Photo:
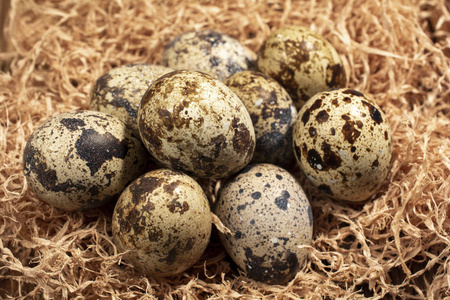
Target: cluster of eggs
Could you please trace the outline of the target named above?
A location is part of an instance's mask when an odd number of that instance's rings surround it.
[[[218,233],[226,250],[235,263],[253,279],[272,284],[284,283],[292,279],[304,263],[312,238],[313,218],[310,204],[299,182],[288,170],[296,163],[315,187],[336,199],[356,202],[368,199],[376,191],[387,176],[392,156],[391,134],[387,120],[380,108],[363,94],[345,87],[345,74],[338,54],[331,44],[318,34],[301,26],[289,26],[273,31],[256,55],[230,36],[209,30],[187,32],[174,39],[164,50],[161,65],[139,64],[120,66],[109,71],[94,83],[90,96],[90,110],[64,113],[47,120],[29,138],[24,153],[23,168],[30,187],[41,199],[59,208],[73,210],[99,207],[110,200],[116,200],[112,221],[113,236],[118,248],[125,253],[125,258],[144,273],[155,276],[178,275],[198,261],[208,245],[212,228],[211,210],[232,233]],[[224,179],[216,203],[210,203],[196,178]],[[149,161],[154,161],[157,167],[148,168]]]

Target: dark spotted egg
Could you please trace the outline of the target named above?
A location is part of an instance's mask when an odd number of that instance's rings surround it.
[[[208,199],[199,184],[192,178],[180,172],[167,169],[157,169],[143,175],[130,184],[122,193],[115,207],[112,219],[112,230],[115,243],[120,252],[125,252],[124,259],[145,274],[158,277],[176,275],[186,270],[198,261],[208,245],[212,227],[211,214]]]
[[[166,167],[182,171],[192,176],[199,177],[226,177],[233,173],[237,172],[248,164],[252,158],[255,146],[255,134],[250,115],[241,101],[226,85],[205,73],[186,70],[179,70],[162,76],[153,83],[141,100],[138,115],[138,121],[141,138],[153,157]]]
[[[349,89],[337,89],[316,94],[301,108],[293,133],[294,152],[299,166],[310,181],[322,191],[337,199],[355,202],[360,202],[366,200],[375,193],[386,178],[390,169],[392,157],[392,138],[390,126],[384,113],[376,103],[360,92]]]
[[[256,59],[256,54],[244,46],[237,40],[225,34],[212,30],[199,30],[186,32],[178,36],[167,45],[162,54],[162,64],[166,66],[177,70],[186,69],[201,71],[207,73],[217,79],[222,80],[237,72],[250,69],[254,66]]]
[[[135,134],[139,135],[137,123],[137,118],[139,103],[142,97],[152,82],[161,76],[174,70],[163,66],[150,64],[130,64],[113,68],[97,79],[91,90],[90,97],[90,109],[107,113],[117,117],[124,122],[134,130]]]
[[[292,279],[303,265],[309,253],[305,246],[310,245],[312,241],[313,225],[313,218],[310,204],[303,190],[295,178],[288,172],[282,168],[271,164],[254,164],[248,166],[227,182],[221,190],[214,211],[221,221],[233,234],[226,234],[220,233],[220,238],[226,250],[235,263],[246,272],[247,276],[257,281],[273,284],[282,284]]]
[[[297,111],[293,102],[286,90],[276,81],[270,77],[262,73],[253,71],[243,71],[234,74],[223,82],[241,99],[250,114],[255,131],[256,139],[256,146],[254,155],[252,161],[254,163],[270,163],[286,167],[295,165],[295,160],[292,148],[292,131],[293,125],[297,118]]]
[[[268,36],[258,52],[257,64],[258,70],[277,80],[288,92],[299,110],[304,103],[316,93],[332,88],[345,86],[346,78],[344,70],[338,53],[332,45],[321,35],[305,27],[292,25],[278,29]]]
[[[42,200],[58,208],[69,210],[79,210],[98,207],[107,202],[118,197],[127,184],[142,174],[145,170],[149,155],[137,136],[120,120],[108,114],[95,111],[80,111],[60,114],[53,117],[45,122],[35,130],[28,140],[24,151],[23,162],[23,170],[30,188]]]

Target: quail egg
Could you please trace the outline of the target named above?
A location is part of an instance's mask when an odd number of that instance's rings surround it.
[[[238,171],[250,162],[255,148],[255,133],[249,113],[238,97],[223,83],[202,72],[183,70],[179,70],[162,76],[153,83],[141,100],[138,116],[138,121],[141,137],[145,145],[156,160],[166,167],[179,170],[196,177],[226,177]]]
[[[208,245],[212,227],[211,213],[207,197],[198,183],[190,177],[180,172],[167,169],[157,169],[143,175],[130,184],[122,193],[114,209],[112,220],[112,230],[115,243],[121,252],[125,252],[124,259],[129,262],[137,269],[146,274],[159,277],[175,275],[184,271],[198,261]]]
[[[256,54],[241,44],[235,39],[225,34],[212,30],[187,31],[174,39],[165,47],[162,56],[162,64],[166,66],[177,70],[186,69],[201,71],[209,74],[216,79],[222,80],[239,71],[251,69],[254,65],[256,60]]]
[[[256,145],[252,163],[270,163],[286,167],[295,165],[295,160],[292,148],[292,132],[293,124],[297,118],[297,111],[293,102],[289,95],[279,83],[270,77],[262,73],[253,71],[243,71],[234,74],[223,82],[241,99],[250,114],[255,131],[256,139]]]
[[[34,131],[28,140],[23,154],[23,170],[30,188],[39,198],[55,207],[71,211],[98,207],[109,201],[117,198],[129,182],[141,175],[145,170],[149,154],[138,138],[122,121],[108,114],[95,111],[78,111],[59,114],[46,121]]]
[[[258,52],[257,65],[258,69],[262,72],[277,80],[288,92],[293,100],[298,110],[311,97],[315,94],[322,91],[337,87],[344,87],[346,82],[345,72],[338,54],[334,47],[321,35],[305,27],[292,25],[278,29],[268,36]]]
[[[140,101],[145,92],[154,80],[174,70],[163,66],[150,64],[130,64],[111,69],[106,73],[97,79],[90,93],[90,109],[98,111],[105,112],[117,117],[124,122],[134,130],[135,134],[139,135],[137,123],[137,114]]]
[[[247,276],[255,280],[271,284],[282,284],[292,279],[303,265],[308,255],[308,250],[302,246],[311,244],[313,231],[313,217],[310,204],[302,188],[295,178],[283,168],[270,164],[254,164],[248,166],[226,183],[220,191],[218,200],[214,208],[215,213],[232,234],[219,233],[220,238],[226,250],[237,266],[246,272]]]
[[[355,202],[360,202],[366,200],[375,193],[386,178],[390,169],[392,158],[392,138],[390,126],[384,113],[378,105],[359,91],[344,88],[318,93],[307,102],[299,112],[298,120],[295,125],[293,135],[294,152],[299,166],[310,181],[322,191],[337,199]]]

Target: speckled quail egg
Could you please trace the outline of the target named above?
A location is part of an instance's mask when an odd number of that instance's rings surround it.
[[[163,75],[174,70],[160,65],[148,64],[130,64],[113,68],[97,79],[91,90],[90,97],[90,109],[107,113],[117,117],[124,122],[134,130],[135,134],[139,135],[137,123],[137,114],[140,100],[152,82]]]
[[[302,188],[295,178],[283,168],[270,164],[254,164],[248,166],[226,183],[220,191],[218,200],[214,208],[215,213],[232,234],[219,233],[220,238],[226,250],[237,266],[246,272],[248,277],[258,281],[273,284],[282,284],[292,279],[303,265],[308,255],[308,250],[302,246],[311,244],[313,229],[313,217],[310,204]]]
[[[223,82],[241,99],[250,114],[255,131],[256,139],[256,143],[255,152],[252,161],[254,163],[270,163],[286,167],[295,165],[295,160],[292,148],[292,132],[293,124],[297,118],[297,111],[293,102],[286,90],[276,81],[270,77],[262,73],[253,71],[243,71],[234,74]]]
[[[337,199],[355,202],[360,202],[366,200],[375,193],[386,178],[390,169],[392,157],[392,138],[390,126],[386,117],[380,107],[373,101],[360,92],[344,88],[318,93],[307,102],[299,112],[298,120],[295,125],[293,135],[294,152],[299,166],[310,181],[322,191]]]
[[[149,275],[158,277],[176,275],[186,270],[199,260],[208,245],[212,227],[211,214],[208,199],[199,184],[192,178],[180,172],[167,169],[157,169],[143,175],[130,184],[122,193],[114,209],[112,220],[112,230],[115,243],[121,252],[129,251],[123,257],[137,269]]]
[[[23,162],[23,170],[30,188],[36,195],[44,201],[58,208],[72,211],[98,207],[109,201],[117,198],[129,182],[141,175],[145,170],[149,154],[137,136],[121,121],[115,117],[105,113],[94,111],[79,111],[59,114],[46,121],[34,131],[28,140],[24,151]]]
[[[186,69],[201,71],[209,74],[216,79],[222,80],[237,72],[250,69],[255,65],[256,58],[256,54],[244,46],[237,40],[225,34],[212,30],[187,31],[174,39],[165,47],[162,56],[162,64],[166,66],[177,70]]]
[[[292,25],[278,29],[268,36],[258,52],[257,65],[258,69],[262,72],[277,80],[288,92],[299,110],[304,103],[316,93],[333,88],[345,86],[346,80],[345,72],[338,54],[334,47],[321,35],[305,27]]]
[[[141,137],[149,152],[164,166],[182,171],[192,176],[201,177],[226,177],[238,171],[250,162],[255,148],[255,133],[249,113],[238,97],[223,83],[202,72],[183,70],[179,70],[162,76],[153,83],[141,100],[138,115],[138,120]]]

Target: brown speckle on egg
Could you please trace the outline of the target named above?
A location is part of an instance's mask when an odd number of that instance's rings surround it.
[[[92,88],[90,94],[90,109],[107,113],[112,115],[118,118],[133,129],[135,134],[139,135],[137,123],[137,119],[139,103],[142,97],[152,82],[161,76],[174,70],[163,66],[150,64],[130,64],[113,68],[97,79]]]
[[[115,207],[112,220],[112,229],[115,242],[120,252],[125,252],[124,259],[140,271],[146,274],[159,277],[179,274],[197,262],[207,247],[212,228],[211,215],[208,201],[201,187],[195,180],[180,172],[167,169],[159,169],[147,173],[138,178],[123,191]]]
[[[237,72],[253,68],[256,58],[256,54],[242,45],[235,39],[225,34],[212,30],[199,30],[186,32],[178,36],[169,43],[164,50],[162,56],[162,64],[176,70],[186,69],[199,71],[207,73],[216,79],[223,80]]]
[[[289,95],[281,85],[273,79],[263,73],[252,71],[243,71],[235,74],[228,78],[224,82],[241,100],[250,114],[256,137],[256,146],[253,158],[251,163],[273,163],[285,167],[292,166],[295,161],[292,150],[292,127],[297,117],[297,111],[293,102]]]
[[[79,210],[101,206],[105,203],[118,197],[126,185],[144,172],[149,155],[137,136],[121,121],[115,117],[104,113],[93,111],[80,111],[60,114],[48,120],[35,130],[27,142],[24,153],[23,162],[23,168],[30,187],[42,200],[56,207],[68,210]]]
[[[301,121],[295,123],[293,138],[295,154],[299,167],[311,181],[315,185],[322,191],[337,199],[358,202],[366,200],[376,192],[386,178],[390,169],[392,157],[392,144],[391,129],[383,112],[376,104],[362,93],[354,90],[343,88],[320,93],[311,98],[302,108],[299,113]],[[324,118],[324,112],[328,110],[332,111]]]
[[[143,97],[139,106],[138,122],[142,140],[150,152],[159,162],[167,167],[180,170],[190,175],[201,177],[226,177],[242,169],[252,158],[255,146],[255,134],[250,115],[240,100],[226,85],[206,74],[196,71],[180,70],[164,75],[154,82]]]
[[[272,164],[254,164],[248,166],[225,184],[219,192],[219,198],[214,209],[215,213],[226,227],[235,235],[221,233],[220,237],[228,253],[237,265],[246,272],[247,276],[255,280],[272,284],[282,284],[292,279],[302,266],[307,256],[307,249],[298,247],[298,245],[310,245],[312,238],[313,214],[308,200],[297,180],[288,172],[282,168]]]
[[[269,35],[261,47],[258,53],[257,64],[258,70],[277,80],[287,91],[290,95],[298,110],[311,97],[315,94],[322,91],[337,87],[344,87],[346,80],[345,73],[339,55],[332,45],[321,35],[305,27],[292,25],[280,28]]]

